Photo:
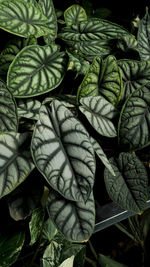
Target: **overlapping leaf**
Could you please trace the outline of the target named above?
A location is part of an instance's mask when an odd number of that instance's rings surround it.
[[[52,0],[40,0],[38,3],[41,8],[43,13],[48,20],[47,24],[46,24],[49,29],[50,29],[51,33],[46,36],[44,36],[45,42],[48,44],[53,41],[54,41],[57,35],[57,18],[54,7],[53,2]]]
[[[63,78],[65,73],[66,65],[66,57],[64,52],[59,52],[57,45],[50,45],[42,46],[36,45],[32,45],[26,47],[16,56],[9,69],[7,79],[8,88],[9,88],[14,96],[19,98],[26,97],[30,97],[38,95],[43,94],[55,88],[59,85]]]
[[[139,21],[138,30],[138,48],[140,56],[142,60],[150,60],[150,16],[147,9],[147,11],[144,17]]]
[[[40,110],[40,116],[35,128],[33,135],[31,147],[34,160],[37,167],[44,176],[48,182],[54,189],[58,191],[66,198],[71,200],[80,201],[87,200],[92,190],[94,182],[95,166],[94,152],[91,143],[90,143],[88,134],[83,126],[65,106],[61,104],[62,103],[55,99],[49,107],[43,105]]]
[[[0,81],[0,132],[4,132],[11,131],[17,132],[18,126],[17,110],[15,101],[12,95],[7,88],[4,83]]]
[[[82,21],[83,21],[87,20],[87,16],[85,10],[79,5],[75,4],[71,6],[66,10],[65,9],[64,16],[65,22],[67,26],[71,26],[73,24],[77,24],[81,22]]]
[[[34,36],[38,38],[39,37],[51,33],[51,31],[48,27],[47,25],[48,21],[47,19],[38,8],[24,0],[2,0],[0,3],[0,28],[1,28],[16,35],[24,37],[29,37]]]
[[[122,75],[124,89],[123,91],[122,98],[125,99],[134,91],[138,89],[149,81],[150,81],[150,62],[148,61],[140,61],[123,59],[118,61],[118,66],[120,67]]]
[[[150,137],[149,133],[150,129],[150,83],[147,84],[141,88],[133,92],[126,101],[123,107],[120,115],[119,124],[118,126],[119,132],[118,136],[120,145],[126,150],[131,150],[129,151],[140,149],[150,144]]]
[[[76,70],[75,71],[79,74],[83,74],[84,76],[89,69],[90,65],[88,61],[87,61],[77,54],[73,53],[73,54],[69,52],[67,52],[67,53],[69,57],[69,64],[68,69]]]
[[[32,246],[38,239],[41,233],[43,228],[44,218],[45,213],[43,209],[40,207],[38,208],[33,211],[31,219],[29,223],[30,234],[31,238],[29,246],[30,245]]]
[[[39,110],[41,106],[41,105],[40,101],[33,99],[19,99],[17,106],[18,114],[18,116],[27,118],[31,119],[38,120],[39,116]]]
[[[113,105],[106,100],[101,96],[94,96],[96,97],[89,96],[91,97],[86,97],[81,99],[80,102],[82,106],[79,107],[80,110],[86,117],[95,130],[100,134],[104,136],[110,137],[114,137],[117,135],[116,130],[111,120],[116,114],[116,110]]]
[[[131,211],[136,213],[141,211],[145,208],[147,197],[148,199],[148,176],[145,167],[141,161],[134,155],[129,153],[121,153],[118,158],[112,158],[110,159],[110,163],[111,163],[115,172],[116,176],[113,176],[106,168],[104,173],[104,177],[106,188],[111,199],[123,208]]]
[[[27,177],[34,167],[29,150],[29,146],[28,141],[29,135],[26,133],[21,134],[17,133],[8,133],[4,134],[1,134],[0,137],[0,197],[2,197],[6,195],[12,191]]]
[[[51,191],[48,198],[47,203],[47,209],[50,217],[55,223],[55,224],[59,231],[61,231],[68,240],[73,241],[79,241],[79,242],[87,240],[91,235],[93,231],[95,222],[95,209],[93,195],[91,194],[89,198],[86,202],[77,202],[69,201],[60,196],[59,194],[53,191]]]
[[[78,93],[77,98],[80,99],[81,97],[88,96],[101,95],[101,94],[110,102],[114,105],[117,105],[121,97],[122,87],[122,79],[118,65],[116,60],[114,56],[109,56],[104,60],[103,60],[99,57],[95,58],[89,70],[85,76],[81,84],[78,89]]]

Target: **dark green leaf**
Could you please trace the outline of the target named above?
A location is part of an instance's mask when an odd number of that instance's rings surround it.
[[[66,10],[65,9],[64,16],[65,22],[67,26],[71,26],[73,24],[77,24],[81,22],[82,21],[83,21],[87,20],[87,16],[85,10],[79,5],[75,4],[71,6]]]
[[[44,104],[40,110],[39,119],[36,125],[33,135],[31,147],[32,153],[36,166],[46,179],[51,186],[66,198],[71,200],[80,201],[87,200],[93,188],[95,171],[95,161],[93,148],[89,140],[89,135],[83,126],[65,106],[61,104],[58,100],[54,100],[47,108]]]
[[[111,199],[123,208],[123,209],[138,213],[138,212],[142,211],[145,207],[147,198],[148,198],[148,176],[144,165],[135,155],[128,153],[121,153],[118,158],[111,158],[110,161],[116,175],[117,176],[113,176],[107,169],[105,169],[104,174],[104,178],[107,191]]]
[[[127,267],[127,265],[122,264],[114,260],[109,257],[102,254],[99,254],[98,257],[98,261],[101,267],[107,267],[105,266],[112,267]]]
[[[114,137],[117,135],[116,130],[111,120],[116,114],[116,110],[114,106],[106,100],[105,99],[104,97],[100,96],[91,96],[89,97],[85,97],[80,100],[80,102],[82,106],[79,107],[80,110],[86,117],[95,130],[100,134],[104,136],[110,137]]]
[[[91,235],[93,231],[95,223],[95,206],[93,196],[93,194],[91,194],[89,199],[85,202],[78,202],[70,201],[64,198],[60,195],[54,191],[51,191],[48,198],[47,203],[47,209],[50,217],[55,223],[55,224],[59,231],[61,231],[68,240],[82,242],[88,240]]]
[[[29,3],[24,0],[2,0],[0,3],[0,28],[1,28],[16,35],[23,37],[29,37],[33,36],[38,37],[51,33],[51,31],[48,27],[47,25],[48,21],[46,17],[40,11],[40,10],[30,3]]]
[[[58,231],[57,230],[54,224],[50,218],[44,223],[43,232],[43,238],[49,241],[50,243],[56,235]]]
[[[31,158],[29,147],[29,137],[28,133],[19,134],[19,133],[6,133],[0,135],[0,189],[0,197],[2,197],[6,195],[16,188],[19,184],[25,180],[25,179],[33,169],[34,165]]]
[[[25,236],[24,232],[19,231],[21,232],[12,233],[8,235],[5,232],[5,236],[0,236],[0,266],[3,267],[8,267],[12,265],[17,259],[20,253],[24,243],[25,237]]]
[[[0,132],[4,132],[11,131],[17,132],[18,126],[18,121],[16,104],[14,99],[12,95],[9,91],[4,83],[0,81]]]
[[[43,209],[41,207],[36,209],[35,209],[32,214],[31,221],[29,222],[29,226],[31,238],[29,245],[31,245],[31,246],[37,241],[39,237],[42,232],[43,225],[45,213]]]
[[[33,46],[28,46],[23,49],[20,53],[18,53],[16,57],[10,66],[8,73],[7,81],[8,87],[11,91],[15,97],[21,98],[30,97],[38,95],[43,94],[57,87],[61,82],[64,76],[66,67],[66,61],[65,52],[58,52],[58,46],[54,45],[38,46],[40,45],[31,45]]]
[[[85,75],[87,71],[88,71],[90,66],[89,62],[85,60],[80,56],[77,54],[73,53],[73,54],[68,52],[67,53],[69,57],[69,63],[68,70],[71,69],[71,70],[75,70],[78,74],[82,74]]]
[[[119,132],[118,137],[120,145],[126,150],[131,150],[129,151],[140,149],[150,144],[150,137],[149,133],[150,129],[150,83],[147,84],[141,88],[135,91],[129,96],[124,105],[121,112],[118,126]]]
[[[140,56],[142,60],[150,60],[150,16],[147,9],[147,11],[144,17],[139,21],[138,30],[138,47]]]

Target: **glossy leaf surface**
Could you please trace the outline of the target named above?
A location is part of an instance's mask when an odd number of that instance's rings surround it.
[[[29,135],[26,133],[21,134],[17,133],[8,133],[6,134],[1,134],[0,137],[0,197],[2,197],[6,195],[16,188],[23,180],[27,177],[34,167],[34,165],[32,161],[29,149]]]
[[[24,0],[2,0],[0,3],[0,28],[1,28],[9,32],[22,37],[29,37],[34,36],[37,38],[46,34],[51,33],[51,31],[46,24],[47,24],[48,20],[47,19],[38,8]]]
[[[66,66],[65,52],[59,52],[57,45],[50,45],[44,46],[34,45],[30,46],[24,48],[16,57],[10,66],[8,73],[7,81],[8,87],[11,91],[14,96],[19,98],[26,97],[30,97],[42,94],[52,90],[58,86],[64,77]]]
[[[87,240],[89,238],[93,231],[95,223],[95,207],[94,202],[93,195],[91,194],[89,199],[85,202],[79,202],[69,201],[64,198],[60,195],[54,191],[51,191],[48,198],[47,203],[47,208],[50,218],[54,221],[56,226],[61,233],[63,233],[66,238],[71,241],[79,241],[79,242]]]
[[[50,185],[59,192],[66,198],[71,200],[80,201],[87,200],[93,188],[95,171],[95,163],[94,152],[91,143],[90,144],[88,133],[82,125],[67,108],[63,105],[58,100],[54,100],[51,105],[47,107],[43,105],[40,111],[39,118],[34,131],[31,146],[33,158],[38,169],[44,176]]]
[[[17,106],[18,116],[27,118],[35,120],[38,120],[39,116],[39,112],[41,105],[40,101],[33,99],[19,99]]]
[[[149,83],[147,84],[141,88],[133,92],[126,101],[122,109],[120,116],[118,128],[119,133],[118,136],[119,143],[123,149],[130,151],[137,150],[142,148],[150,144],[150,137],[149,133],[150,129],[150,85]]]
[[[150,16],[147,9],[147,11],[144,17],[140,20],[138,28],[138,48],[140,56],[142,60],[150,60]]]
[[[104,177],[105,183],[107,191],[111,199],[123,208],[123,209],[131,211],[137,213],[141,211],[145,208],[147,197],[148,199],[148,176],[144,165],[135,155],[128,153],[121,153],[118,158],[111,158],[110,161],[116,175],[117,176],[112,176],[112,174],[106,169],[105,168]]]

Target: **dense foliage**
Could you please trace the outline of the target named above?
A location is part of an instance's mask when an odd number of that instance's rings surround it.
[[[122,26],[106,19],[108,10],[103,13],[90,14],[88,7],[75,4],[69,7],[64,11],[55,9],[52,0],[1,0],[0,5],[0,24],[1,32],[6,32],[9,42],[4,42],[0,56],[0,201],[0,205],[5,212],[1,221],[0,242],[0,266],[4,267],[12,265],[17,259],[21,251],[33,246],[39,241],[40,247],[48,245],[42,257],[43,267],[52,266],[74,266],[83,266],[84,260],[85,246],[70,242],[83,242],[89,239],[94,230],[95,222],[95,200],[103,188],[95,187],[99,180],[103,180],[107,191],[107,199],[115,202],[123,208],[136,213],[143,211],[148,199],[148,178],[150,134],[150,34],[150,17],[147,9],[143,18],[134,22],[132,34]]]

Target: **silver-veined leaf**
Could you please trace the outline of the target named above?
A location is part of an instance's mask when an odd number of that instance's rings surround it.
[[[31,147],[33,158],[37,167],[52,187],[59,192],[66,198],[71,200],[80,201],[87,200],[93,188],[95,171],[95,161],[93,148],[89,140],[89,136],[83,125],[77,120],[70,110],[65,107],[62,103],[57,100],[53,100],[51,104],[47,107],[43,105],[40,110],[39,118],[34,131],[32,139]]]
[[[120,67],[122,75],[123,84],[124,88],[122,96],[123,99],[125,99],[134,91],[138,89],[149,81],[150,81],[150,62],[148,61],[139,61],[128,59],[122,59],[118,61],[118,66]]]
[[[54,45],[38,46],[40,45],[31,45],[21,50],[10,65],[8,73],[7,80],[8,87],[14,96],[14,97],[23,98],[30,97],[38,95],[43,94],[57,87],[61,82],[64,76],[66,67],[66,59],[65,52],[59,52],[58,46]]]
[[[18,122],[17,109],[15,101],[12,95],[7,88],[4,83],[0,81],[0,132],[4,132],[11,131],[17,132],[18,126]]]
[[[109,170],[111,174],[115,176],[114,170],[113,169],[106,155],[102,149],[100,145],[94,138],[90,137],[90,140],[94,149],[95,152],[100,159],[108,170]]]
[[[139,21],[138,30],[138,38],[137,36],[138,44],[138,48],[140,56],[142,60],[150,60],[150,16],[147,9],[147,11],[144,17]]]
[[[18,116],[20,117],[24,117],[30,119],[38,120],[39,116],[39,110],[41,106],[41,105],[40,101],[33,99],[19,99],[18,104],[17,102],[17,106]]]
[[[2,0],[0,3],[0,28],[1,28],[9,32],[22,37],[29,37],[34,36],[37,38],[44,35],[51,33],[51,31],[48,27],[47,25],[48,21],[46,17],[44,16],[40,10],[30,3],[29,3],[24,0]]]
[[[20,134],[11,132],[12,133],[8,133],[2,134],[0,136],[0,197],[2,197],[6,195],[15,189],[19,184],[23,182],[33,169],[34,167],[31,156],[29,148],[29,134],[27,133]]]
[[[127,99],[121,111],[118,127],[118,137],[120,145],[126,150],[131,151],[140,149],[150,144],[150,133],[149,135],[150,129],[150,83],[147,84],[141,88],[133,92]]]
[[[112,165],[115,172],[116,176],[114,176],[106,169],[105,168],[104,175],[104,179],[107,191],[111,199],[119,205],[124,209],[129,210],[136,213],[141,211],[145,208],[147,197],[148,199],[148,177],[144,164],[134,155],[130,153],[121,153],[118,158],[111,158],[110,161],[111,165]]]
[[[111,120],[116,115],[116,111],[115,107],[104,98],[105,97],[99,96],[94,96],[96,97],[91,96],[90,97],[86,97],[81,99],[80,102],[82,106],[79,107],[80,110],[86,117],[95,130],[100,134],[104,136],[110,137],[114,137],[117,135],[115,127]]]
[[[78,202],[70,201],[64,198],[60,195],[54,191],[51,191],[48,198],[47,203],[47,209],[50,217],[55,223],[55,224],[59,231],[63,233],[65,237],[66,238],[71,241],[77,241],[81,242],[86,240],[90,237],[93,232],[95,221],[95,207],[93,195],[92,193],[86,202]]]
[[[99,57],[95,58],[87,73],[78,89],[78,91],[77,98],[80,99],[81,97],[98,95],[102,95],[110,102],[114,105],[117,105],[121,97],[122,87],[123,87],[121,73],[120,75],[120,70],[118,66],[117,61],[114,56],[109,56],[104,60],[103,60]]]
[[[50,29],[51,33],[46,36],[44,36],[44,39],[47,44],[49,44],[53,41],[54,41],[57,35],[57,17],[55,11],[54,4],[53,6],[53,1],[51,0],[39,0],[39,2],[38,3],[41,8],[43,13],[48,20],[47,24],[46,24],[49,29]]]
[[[12,266],[12,265],[17,259],[20,253],[24,243],[25,239],[25,233],[21,231],[16,232],[12,231],[12,232],[8,234],[0,235],[0,266],[5,267],[7,267]]]
[[[67,26],[71,26],[73,24],[77,24],[81,22],[82,21],[83,21],[87,20],[87,16],[85,11],[84,8],[79,5],[75,4],[69,7],[69,8],[65,10],[64,15],[65,22]]]

